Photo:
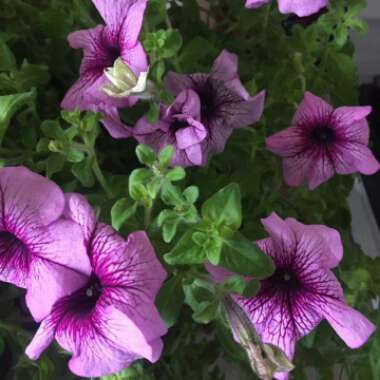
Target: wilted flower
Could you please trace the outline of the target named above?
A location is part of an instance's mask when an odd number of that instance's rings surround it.
[[[64,208],[64,195],[57,185],[42,176],[38,175],[23,167],[0,168],[0,280],[11,283],[20,287],[27,288],[26,302],[36,320],[40,320],[48,314],[57,296],[64,296],[72,291],[77,286],[80,276],[76,271],[86,271],[88,264],[88,258],[86,254],[82,232],[78,225],[70,221],[60,221]],[[71,281],[67,284],[66,279],[72,272]]]
[[[328,4],[328,0],[278,0],[280,12],[284,14],[293,13],[300,17],[307,16],[317,12]],[[270,2],[270,0],[246,0],[246,8],[257,8],[261,6]]]
[[[254,97],[250,96],[241,83],[238,76],[238,57],[234,54],[230,53],[224,49],[215,61],[210,74],[200,74],[183,75],[172,72],[169,72],[165,79],[165,85],[169,91],[175,95],[186,89],[191,89],[197,93],[200,99],[201,107],[201,122],[206,128],[208,135],[205,143],[203,143],[203,152],[206,157],[209,152],[222,152],[228,139],[232,133],[234,129],[248,126],[257,122],[260,118],[264,108],[265,92],[263,91]]]
[[[154,300],[159,289],[166,276],[165,271],[157,259],[148,238],[144,232],[133,232],[126,241],[106,225],[97,222],[93,211],[85,199],[81,195],[72,194],[67,196],[66,217],[81,225],[84,235],[92,269],[90,274],[82,276],[81,282],[71,294],[57,299],[50,314],[43,320],[37,333],[25,351],[31,359],[37,359],[43,351],[55,338],[62,347],[73,355],[69,363],[70,370],[78,376],[93,377],[104,376],[124,369],[137,359],[145,358],[152,362],[158,361],[163,345],[161,337],[168,331],[154,304]]]
[[[139,120],[136,125],[133,132],[136,139],[141,143],[151,146],[157,153],[167,145],[172,145],[175,150],[171,164],[185,167],[197,165],[204,165],[207,157],[203,154],[204,146],[206,142],[207,135],[207,131],[200,121],[200,101],[198,96],[193,90],[183,90],[177,97],[173,104],[168,107],[162,106],[160,118],[154,124],[150,124],[144,117]]]
[[[134,106],[138,99],[131,94],[125,93],[127,97],[111,96],[107,90],[112,83],[107,77],[118,58],[124,65],[124,69],[141,81],[147,73],[147,58],[143,48],[138,39],[143,20],[144,13],[148,0],[92,0],[105,22],[106,26],[100,25],[92,29],[77,31],[69,35],[68,39],[71,47],[85,50],[80,70],[80,78],[70,89],[62,102],[62,108],[73,110],[78,107],[82,110],[102,111],[105,115],[102,123],[113,137],[128,137],[130,133],[129,129],[123,125],[119,118],[117,108]]]
[[[261,288],[255,296],[247,299],[240,296],[234,296],[234,300],[241,306],[249,318],[263,343],[273,344],[283,350],[291,361],[294,355],[296,341],[306,335],[325,319],[350,348],[357,348],[366,342],[375,329],[374,325],[361,314],[347,305],[344,300],[343,290],[331,269],[337,266],[342,258],[343,248],[339,233],[335,230],[322,225],[304,225],[292,218],[283,220],[274,213],[268,218],[261,220],[270,237],[257,242],[258,246],[273,259],[277,269],[273,275],[262,281]],[[219,282],[226,275],[226,271],[209,265],[208,268]],[[276,373],[276,378],[287,379],[287,373]]]
[[[294,117],[291,127],[277,133],[267,138],[266,142],[268,150],[283,157],[283,165],[285,181],[290,186],[299,186],[307,178],[310,189],[314,189],[337,173],[342,174],[349,174],[357,172],[364,174],[372,174],[379,170],[380,165],[368,147],[369,139],[369,131],[368,124],[365,118],[371,111],[371,107],[342,107],[335,109],[320,98],[306,91],[305,96]]]

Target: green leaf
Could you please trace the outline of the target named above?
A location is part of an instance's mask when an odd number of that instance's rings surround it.
[[[174,154],[174,147],[169,145],[162,149],[159,154],[159,162],[161,169],[163,169],[167,167],[170,163]]]
[[[201,308],[200,308],[195,312],[193,314],[193,319],[198,323],[207,324],[217,318],[220,313],[220,304],[218,300],[216,300],[210,303],[204,303]]]
[[[190,204],[194,204],[197,200],[199,197],[199,188],[196,186],[190,186],[184,190],[183,194],[185,198]]]
[[[181,167],[178,166],[174,168],[170,170],[169,170],[165,176],[168,180],[174,182],[179,181],[185,178],[186,174],[185,170]]]
[[[171,220],[167,220],[163,225],[163,236],[164,240],[166,243],[170,243],[172,241],[176,234],[178,225],[180,221],[180,220],[178,217],[177,219]]]
[[[241,227],[242,220],[241,199],[240,188],[235,182],[218,191],[203,204],[201,213],[203,219],[212,223],[219,227],[220,226],[227,226],[233,230],[237,230]]]
[[[225,239],[219,265],[236,273],[243,275],[251,276],[257,279],[265,278],[271,275],[275,269],[271,258],[259,249],[257,245],[251,242],[239,234],[235,234],[234,239]]]
[[[246,287],[246,282],[244,278],[238,275],[233,275],[223,282],[222,286],[224,290],[228,293],[232,293],[243,294],[244,291]]]
[[[165,322],[168,328],[172,327],[176,322],[179,316],[184,300],[184,294],[182,286],[182,280],[181,276],[173,276],[162,286],[156,299],[156,305],[159,311],[161,317]]]
[[[117,232],[124,225],[126,221],[132,217],[136,212],[137,208],[137,204],[130,201],[129,198],[121,198],[114,204],[111,210],[111,216],[112,226]]]
[[[0,71],[2,71],[13,70],[17,68],[16,64],[16,60],[14,55],[2,38],[0,38]]]
[[[139,161],[141,163],[148,166],[152,165],[154,163],[156,159],[156,155],[154,151],[148,146],[143,144],[141,144],[137,146],[136,150],[136,154]]]
[[[8,127],[11,119],[15,113],[19,111],[24,105],[30,102],[35,99],[35,94],[36,96],[35,90],[31,90],[33,91],[18,94],[10,95],[0,96],[0,144],[1,144]]]
[[[46,162],[46,175],[50,178],[56,173],[60,172],[63,169],[65,161],[65,157],[61,154],[57,153],[58,154],[51,154],[48,158]]]
[[[73,165],[71,170],[73,174],[80,182],[84,187],[93,187],[95,184],[95,180],[92,169],[92,164],[91,160],[84,160],[80,162],[73,164]]]
[[[192,236],[194,231],[190,230],[184,234],[171,251],[165,254],[164,257],[165,261],[169,264],[174,265],[197,264],[201,264],[206,261],[206,253],[203,248],[193,242]]]
[[[260,289],[260,281],[255,279],[253,279],[247,284],[242,294],[244,298],[250,298],[256,295]]]

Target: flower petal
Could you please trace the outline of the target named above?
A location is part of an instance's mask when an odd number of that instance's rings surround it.
[[[292,229],[295,232],[297,240],[299,241],[305,238],[311,242],[315,242],[315,244],[309,243],[313,246],[318,249],[317,250],[322,252],[322,261],[326,268],[333,268],[337,266],[343,257],[343,244],[339,232],[336,230],[323,225],[305,225],[292,218],[287,218],[285,221]]]
[[[138,78],[142,72],[148,72],[148,65],[147,56],[141,43],[139,41],[135,46],[127,48],[122,48],[121,55],[123,62],[127,64],[137,77]],[[131,107],[135,104],[129,104],[128,107]]]
[[[48,318],[43,320],[38,329],[32,340],[26,348],[25,353],[31,360],[38,360],[43,351],[52,343],[55,337],[55,324]]]
[[[366,106],[348,107],[340,107],[335,110],[332,116],[334,122],[338,124],[338,126],[344,126],[348,127],[355,123],[360,122],[364,119],[370,114],[372,110],[372,106]]]
[[[257,8],[262,6],[268,3],[269,3],[270,0],[247,0],[245,6],[248,8]]]
[[[83,195],[76,193],[65,193],[66,200],[66,204],[64,213],[64,217],[76,223],[81,227],[84,238],[87,245],[89,242],[96,227],[97,221],[95,213],[85,197]]]
[[[200,118],[200,114],[201,106],[199,97],[196,92],[190,89],[186,89],[178,94],[173,104],[168,108],[166,112],[167,116],[175,116],[175,114],[182,114],[193,118],[199,120]]]
[[[9,167],[0,169],[0,216],[1,223],[7,230],[14,229],[21,233],[25,232],[28,226],[41,226],[48,225],[59,218],[63,211],[65,201],[63,193],[56,184],[42,176],[34,173],[23,167]]]
[[[309,190],[313,190],[317,187],[324,182],[328,181],[330,178],[334,176],[335,172],[333,162],[330,157],[326,154],[322,154],[319,158],[315,159],[314,158],[314,162],[310,161],[310,165],[308,169],[309,171],[308,177],[309,181]]]
[[[164,80],[164,82],[165,88],[175,96],[179,94],[182,91],[193,87],[193,83],[190,76],[188,75],[179,74],[171,71],[169,71]]]
[[[280,12],[284,14],[291,13],[295,13],[297,16],[302,17],[308,16],[317,12],[328,4],[328,0],[278,0]]]
[[[102,112],[103,116],[101,120],[102,124],[111,136],[116,139],[129,138],[132,134],[132,128],[126,125],[120,120],[119,113],[117,108],[113,106],[109,106],[105,104],[103,104],[98,107],[98,111]],[[132,97],[127,98],[132,101]]]
[[[273,153],[278,155],[282,157],[293,157],[299,154],[302,149],[304,145],[304,135],[302,131],[299,127],[294,126],[283,130],[276,133],[266,138],[266,148]]]
[[[289,186],[294,187],[300,186],[304,181],[308,175],[311,167],[313,163],[309,156],[305,152],[288,158],[283,158],[283,170],[285,183]]]
[[[326,102],[321,98],[316,96],[309,92],[305,92],[303,101],[300,104],[293,119],[292,124],[294,126],[304,126],[302,127],[313,126],[325,122],[329,120],[334,110],[333,107]]]
[[[350,348],[357,348],[361,346],[366,342],[376,329],[376,326],[360,313],[347,305],[342,301],[331,298],[325,298],[325,302],[322,306],[324,316],[334,330]]]
[[[188,160],[189,160],[191,164],[196,166],[200,166],[204,165],[204,158],[201,146],[199,145],[194,145],[185,149],[185,153]],[[173,161],[173,165],[175,165],[174,163]]]
[[[178,130],[175,133],[178,149],[185,149],[197,144],[201,143],[207,136],[207,131],[203,125],[199,122],[191,118],[186,118],[187,123],[188,121],[189,126]]]

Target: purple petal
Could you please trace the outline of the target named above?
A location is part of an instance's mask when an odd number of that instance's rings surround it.
[[[9,229],[26,230],[26,227],[31,225],[42,226],[47,225],[58,219],[63,211],[65,202],[63,193],[57,185],[51,181],[23,167],[9,167],[0,169],[0,196],[1,200],[0,205],[1,225],[5,226]]]
[[[310,166],[312,166],[313,163],[309,156],[305,153],[292,157],[283,159],[283,167],[284,177],[285,181],[288,186],[295,187],[300,186],[308,175]]]
[[[219,55],[216,59],[211,70],[211,75],[216,78],[225,82],[227,86],[233,90],[244,99],[247,100],[249,99],[249,94],[243,86],[240,80],[238,73],[238,56],[235,54],[229,52],[228,50],[224,49]]]
[[[278,216],[274,211],[270,216],[261,220],[262,223],[265,229],[274,241],[277,247],[285,247],[287,248],[285,253],[291,252],[295,249],[296,243],[295,234],[285,221]]]
[[[204,264],[206,269],[211,275],[214,280],[219,283],[222,283],[230,277],[233,276],[233,273],[222,267],[216,266],[213,265],[208,262]]]
[[[32,340],[26,348],[25,353],[31,360],[38,360],[43,351],[52,343],[55,337],[55,329],[56,327],[48,317],[47,319],[43,320],[38,329]]]
[[[339,232],[333,229],[323,225],[305,225],[292,218],[287,218],[285,221],[292,229],[295,232],[297,240],[300,241],[306,237],[310,242],[314,242],[314,244],[309,244],[314,246],[317,250],[322,252],[322,263],[327,268],[333,268],[337,266],[343,257],[343,246]]]
[[[71,220],[76,223],[81,227],[84,237],[86,244],[88,244],[95,230],[97,223],[97,221],[95,213],[85,197],[83,195],[76,193],[66,193],[66,204],[64,214],[66,218]]]
[[[183,114],[191,117],[198,120],[200,119],[200,114],[201,106],[199,97],[196,92],[190,89],[187,89],[179,93],[174,102],[167,110],[166,113],[168,116],[178,114]]]
[[[278,0],[280,12],[284,14],[290,13],[294,13],[300,17],[308,16],[317,12],[328,4],[328,0]]]
[[[324,312],[324,316],[334,330],[350,348],[357,348],[363,345],[369,338],[372,335],[376,328],[365,316],[348,306],[342,301],[331,298],[325,298],[325,304],[321,306]]]
[[[334,168],[334,164],[329,156],[325,154],[318,158],[313,160],[315,161],[310,161],[310,165],[308,168],[309,172],[308,176],[309,182],[309,190],[313,190],[321,184],[327,181],[334,176],[335,172]]]
[[[119,35],[123,42],[123,43],[132,48],[136,43],[142,24],[145,8],[146,8],[147,0],[92,0],[110,30],[109,33],[112,35]]]
[[[132,128],[124,124],[119,117],[119,113],[117,108],[113,106],[109,106],[105,104],[103,104],[98,107],[98,111],[102,112],[103,116],[101,121],[103,125],[108,132],[113,138],[118,139],[127,138],[132,135]],[[128,103],[131,104],[133,103]]]
[[[335,110],[332,117],[335,123],[336,123],[340,126],[344,126],[349,127],[356,122],[360,122],[368,116],[372,112],[372,107],[368,106],[362,106],[360,107],[340,107]]]
[[[266,148],[273,153],[278,155],[282,157],[293,157],[299,154],[302,149],[304,145],[304,134],[302,130],[298,127],[294,126],[283,130],[272,135],[266,138]]]
[[[148,65],[147,56],[142,45],[139,41],[135,46],[127,48],[122,47],[121,54],[122,59],[131,69],[137,77],[138,77],[141,72],[146,72],[148,69]],[[135,97],[129,97],[130,103],[127,107],[132,107],[137,100]]]
[[[248,8],[257,8],[262,6],[268,3],[269,3],[270,0],[247,0],[245,6]]]
[[[191,164],[191,165],[200,166],[205,165],[204,158],[202,150],[202,147],[199,145],[194,145],[185,149],[185,153],[188,160]],[[174,161],[172,165],[175,165]]]
[[[333,107],[326,102],[321,98],[316,96],[309,92],[305,92],[303,101],[300,104],[293,119],[292,124],[294,126],[312,127],[318,124],[323,123],[329,120],[334,110]]]
[[[189,125],[188,127],[180,129],[175,132],[176,139],[178,148],[181,149],[185,149],[190,147],[203,141],[207,136],[207,131],[203,125],[199,122],[190,118],[187,118]]]
[[[169,71],[164,80],[165,88],[175,96],[177,95],[182,91],[193,87],[193,83],[190,76],[188,75],[184,75]]]
[[[51,311],[53,306],[59,299],[72,293],[83,286],[87,280],[87,276],[81,273],[56,263],[43,259],[35,258],[32,262],[30,270],[30,277],[28,283],[26,298],[26,303],[34,319],[38,322],[44,319]]]

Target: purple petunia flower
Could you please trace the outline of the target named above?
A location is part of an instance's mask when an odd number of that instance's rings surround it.
[[[328,5],[328,0],[278,0],[280,12],[284,14],[293,13],[300,17],[308,16],[319,11],[322,8]],[[270,0],[246,0],[246,8],[257,8],[270,2]]]
[[[152,125],[143,117],[137,123],[133,131],[135,137],[139,143],[150,145],[158,154],[166,145],[171,145],[175,148],[175,152],[171,164],[185,167],[197,165],[198,166],[205,164],[207,157],[203,153],[203,148],[206,142],[207,131],[200,121],[200,111],[201,107],[198,95],[192,90],[183,90],[177,97],[172,105],[168,107],[162,106],[159,120]]]
[[[92,0],[105,22],[106,26],[100,25],[92,29],[77,31],[69,35],[68,39],[71,47],[84,50],[84,55],[80,70],[80,78],[70,89],[62,102],[62,108],[73,110],[78,107],[82,110],[87,110],[103,112],[105,116],[102,122],[110,134],[116,138],[130,136],[130,130],[120,122],[117,107],[131,107],[137,102],[137,98],[132,96],[121,99],[107,95],[107,87],[113,84],[107,78],[106,74],[113,67],[115,62],[120,58],[127,68],[129,78],[134,75],[138,78],[140,74],[147,72],[147,58],[143,48],[138,39],[146,6],[148,0]]]
[[[306,178],[309,183],[309,188],[313,189],[329,179],[336,173],[343,174],[351,174],[357,172],[369,175],[379,170],[380,166],[376,159],[368,148],[369,138],[369,131],[368,124],[365,118],[371,111],[371,107],[341,107],[334,110],[328,103],[306,91],[303,101],[300,105],[293,119],[292,126],[271,136],[266,139],[267,149],[283,158],[283,165],[285,181],[290,186],[300,186]]]
[[[262,281],[261,288],[257,295],[248,299],[238,296],[234,296],[235,301],[241,306],[253,324],[263,343],[274,344],[284,351],[291,360],[294,356],[295,342],[310,332],[325,318],[331,326],[346,344],[351,348],[357,348],[366,342],[375,329],[374,325],[361,314],[350,307],[345,303],[342,289],[337,279],[331,270],[338,265],[343,255],[343,248],[339,233],[335,230],[322,225],[304,225],[292,218],[284,220],[274,213],[268,218],[261,220],[270,237],[257,242],[258,246],[273,259],[277,269],[272,276]],[[208,264],[208,268],[218,282],[226,278],[228,272]],[[276,377],[280,379],[287,379],[287,373],[279,373]]]
[[[62,347],[73,355],[69,363],[69,369],[78,376],[95,377],[107,375],[124,369],[137,359],[145,358],[152,362],[158,361],[163,345],[161,337],[168,331],[154,304],[155,297],[166,276],[165,271],[157,259],[148,238],[144,232],[131,233],[126,241],[108,226],[97,222],[94,212],[83,196],[72,194],[67,196],[66,216],[80,225],[84,234],[92,269],[92,273],[82,276],[81,282],[71,294],[64,297],[58,297],[50,314],[43,320],[37,333],[26,350],[26,354],[32,359],[37,359],[43,351],[55,338]]]
[[[60,219],[63,213],[65,204],[64,195],[57,185],[45,178],[23,167],[0,168],[0,280],[11,283],[22,288],[27,288],[26,302],[37,322],[42,319],[49,313],[57,295],[64,296],[72,291],[77,285],[83,271],[88,267],[89,263],[85,248],[82,232],[78,225],[70,221]],[[65,281],[70,277],[70,282]]]
[[[208,153],[213,152],[219,153],[223,151],[226,143],[234,129],[248,126],[257,122],[263,113],[265,96],[265,90],[254,97],[250,96],[243,86],[238,76],[238,57],[234,54],[230,53],[224,49],[215,61],[210,74],[197,74],[185,75],[169,72],[165,79],[165,85],[168,90],[176,96],[183,90],[190,89],[196,92],[200,98],[201,108],[201,121],[207,131],[207,136],[206,141],[202,143],[204,156],[207,157]]]

